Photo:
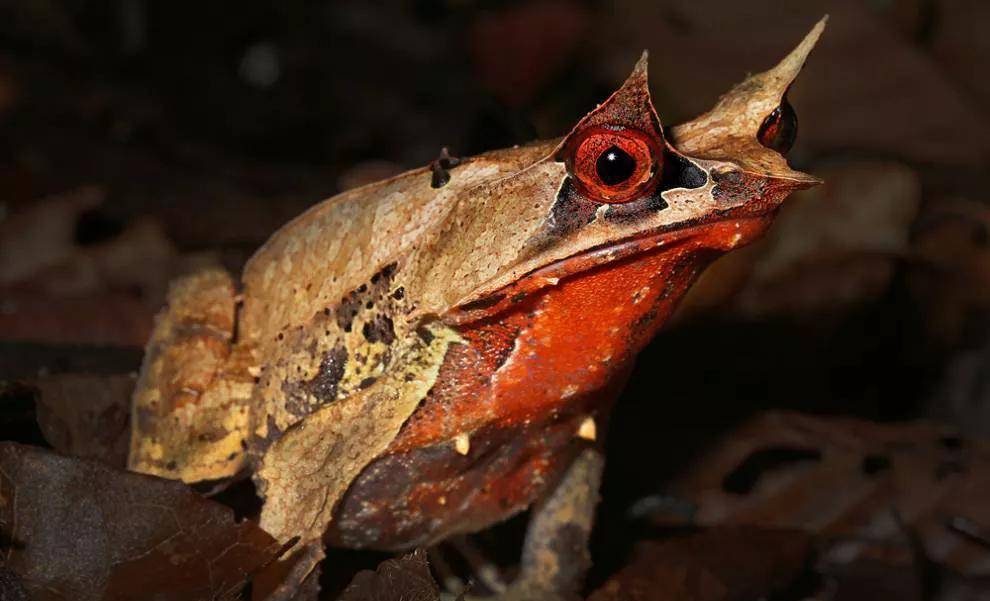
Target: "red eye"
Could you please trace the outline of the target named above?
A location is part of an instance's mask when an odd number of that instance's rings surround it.
[[[785,96],[780,105],[771,112],[764,120],[757,134],[758,140],[762,145],[783,155],[787,153],[793,145],[796,139],[798,124],[796,113]]]
[[[650,191],[657,181],[662,165],[661,155],[657,148],[657,143],[640,131],[631,129],[609,129],[596,127],[574,141],[567,163],[569,170],[576,180],[579,187],[591,200],[606,203],[616,203],[627,202]]]

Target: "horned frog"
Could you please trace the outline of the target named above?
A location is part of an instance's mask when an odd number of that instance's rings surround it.
[[[822,20],[781,64],[736,86],[703,116],[665,132],[650,100],[645,53],[623,85],[563,137],[456,161],[445,157],[433,165],[334,196],[284,225],[250,259],[239,282],[221,270],[197,273],[175,282],[151,337],[134,398],[130,469],[196,484],[251,473],[264,502],[260,525],[282,542],[297,538],[310,557],[296,566],[302,579],[322,556],[322,544],[394,550],[430,545],[452,535],[480,530],[532,507],[520,576],[502,599],[572,598],[589,563],[586,549],[603,465],[601,449],[605,420],[638,351],[652,338],[703,267],[717,255],[760,237],[789,193],[819,181],[789,167],[784,157],[797,128],[785,94],[825,26]]]

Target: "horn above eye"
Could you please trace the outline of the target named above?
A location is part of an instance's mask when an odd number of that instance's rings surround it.
[[[566,163],[569,173],[574,177],[580,190],[591,200],[603,203],[618,203],[630,201],[651,191],[655,186],[662,168],[662,153],[653,139],[639,130],[628,128],[593,127],[571,142],[566,152]]]

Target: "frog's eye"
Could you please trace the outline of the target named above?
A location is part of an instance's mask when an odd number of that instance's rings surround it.
[[[627,202],[648,192],[655,186],[662,167],[662,155],[656,142],[644,133],[630,128],[613,129],[604,127],[594,127],[575,140],[567,153],[567,168],[576,180],[580,189],[592,200],[604,203],[616,203]]]
[[[764,120],[757,134],[760,144],[783,155],[791,149],[796,139],[798,124],[796,113],[785,95],[781,102]]]

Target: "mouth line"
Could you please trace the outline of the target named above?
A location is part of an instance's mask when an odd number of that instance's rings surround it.
[[[751,241],[769,225],[768,215],[722,218],[675,229],[637,235],[604,245],[583,250],[523,274],[513,283],[480,298],[459,305],[453,312],[448,314],[448,320],[455,325],[477,320],[500,312],[541,289],[557,285],[564,278],[653,250],[662,248],[674,250],[705,236],[711,237],[711,244],[700,244],[699,249],[727,251]]]
[[[535,270],[523,277],[538,275],[542,270],[553,268],[574,260],[589,257],[600,258],[600,265],[629,257],[639,253],[662,247],[677,248],[683,243],[717,233],[722,235],[721,239],[715,238],[709,246],[714,250],[729,250],[750,241],[770,223],[767,215],[755,215],[753,216],[720,218],[684,227],[682,223],[675,229],[645,233],[632,236],[611,243],[581,251]],[[734,228],[737,232],[729,234]]]

